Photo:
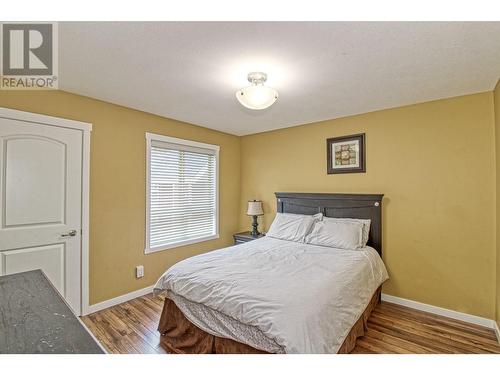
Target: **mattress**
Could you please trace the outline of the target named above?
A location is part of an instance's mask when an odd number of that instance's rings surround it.
[[[268,352],[277,353],[336,353],[354,324],[359,319],[377,289],[388,277],[384,264],[376,251],[369,247],[357,250],[346,250],[268,238],[262,238],[247,243],[210,252],[181,261],[166,271],[155,285],[155,292],[167,291],[168,295],[191,322],[203,330],[217,336],[231,339]]]
[[[236,341],[245,343],[250,346],[269,353],[281,354],[285,353],[284,349],[273,340],[264,335],[261,330],[254,326],[242,323],[224,314],[204,305],[190,301],[172,292],[167,295],[176,305],[190,322],[199,328],[208,333],[218,337],[228,338]]]

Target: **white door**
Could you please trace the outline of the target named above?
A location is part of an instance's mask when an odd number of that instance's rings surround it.
[[[74,311],[79,314],[81,310],[81,240],[82,178],[82,147],[83,131],[2,117],[0,115],[0,276],[41,268]]]

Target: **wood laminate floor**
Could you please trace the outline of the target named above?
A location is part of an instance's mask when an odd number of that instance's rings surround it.
[[[472,324],[419,311],[382,301],[373,312],[368,322],[368,329],[363,337],[359,338],[353,353],[361,354],[384,353],[500,353],[500,348],[493,330]],[[150,294],[95,313],[82,318],[84,322],[109,353],[166,353],[160,344],[160,336],[157,329],[159,318],[163,305],[163,299],[159,297],[154,297]]]

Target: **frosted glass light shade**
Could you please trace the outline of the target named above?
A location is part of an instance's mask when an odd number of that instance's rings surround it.
[[[278,98],[278,93],[275,89],[268,87],[258,84],[260,85],[252,85],[244,88],[236,92],[236,96],[239,102],[244,106],[250,109],[257,110],[261,110],[270,107]]]
[[[263,215],[262,202],[263,201],[257,201],[253,200],[255,201],[250,201],[248,202],[247,215],[252,216],[258,216]]]

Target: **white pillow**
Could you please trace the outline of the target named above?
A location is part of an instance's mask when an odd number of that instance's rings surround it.
[[[304,242],[305,238],[310,232],[315,222],[321,220],[323,215],[321,213],[314,215],[305,215],[282,213],[277,213],[275,218],[268,231],[265,236],[279,239],[298,242]]]
[[[346,223],[360,223],[363,225],[362,234],[362,247],[366,246],[369,238],[369,234],[371,221],[370,219],[365,219],[343,218],[337,218],[325,217],[324,216],[323,221],[331,222]]]
[[[318,245],[338,248],[355,250],[363,247],[362,242],[363,225],[361,223],[349,222],[322,221],[315,223],[311,232],[306,238],[305,242],[314,245]]]

